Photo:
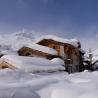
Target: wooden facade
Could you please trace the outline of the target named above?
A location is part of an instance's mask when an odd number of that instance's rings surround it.
[[[55,49],[57,52],[58,53],[57,56],[59,56],[64,60],[66,68],[68,69],[65,69],[69,72],[71,72],[82,71],[83,69],[83,61],[81,51],[79,51],[80,44],[79,42],[79,47],[76,47],[70,44],[66,43],[59,42],[51,39],[44,39],[40,41],[37,43],[37,44],[49,47]]]
[[[25,56],[36,57],[41,57],[46,58],[51,60],[51,59],[59,56],[55,55],[54,55],[46,53],[41,51],[35,50],[35,49],[24,46],[23,48],[22,46],[22,48],[18,50],[18,54],[21,56]]]

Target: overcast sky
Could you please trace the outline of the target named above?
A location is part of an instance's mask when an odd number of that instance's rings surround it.
[[[90,48],[90,47],[94,49],[98,48],[98,25],[98,0],[0,0],[0,32],[3,33],[7,33],[14,32],[25,29],[32,30],[39,32],[43,32],[55,34],[59,36],[61,36],[65,38],[78,38],[82,43],[84,48]]]

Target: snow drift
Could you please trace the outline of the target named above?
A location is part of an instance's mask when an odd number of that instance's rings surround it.
[[[53,62],[47,59],[35,57],[27,57],[23,56],[11,55],[6,55],[1,58],[1,62],[4,61],[5,61],[17,68],[23,70],[27,72],[34,72],[49,71],[55,71],[64,70],[64,66],[61,65]]]
[[[12,70],[6,69],[4,70],[0,70],[0,98],[34,98],[97,98],[98,96],[98,81],[97,76],[98,78],[98,72],[83,72],[79,73],[71,74],[70,75],[64,72],[58,72],[50,74],[42,75],[32,74],[24,72],[20,70]]]

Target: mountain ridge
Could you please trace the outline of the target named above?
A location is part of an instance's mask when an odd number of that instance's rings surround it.
[[[7,34],[1,34],[0,37],[0,48],[1,52],[3,50],[16,50],[20,47],[24,45],[29,43],[33,43],[35,39],[43,35],[42,33],[31,31],[23,30],[18,32]]]

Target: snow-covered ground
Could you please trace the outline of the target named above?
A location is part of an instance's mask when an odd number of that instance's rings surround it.
[[[0,70],[0,98],[98,98],[98,81],[97,76],[98,78],[98,72],[86,72],[71,74],[70,75],[65,72],[59,72],[47,74],[33,74],[24,72],[17,70],[12,71],[14,70],[4,69],[6,70]]]

